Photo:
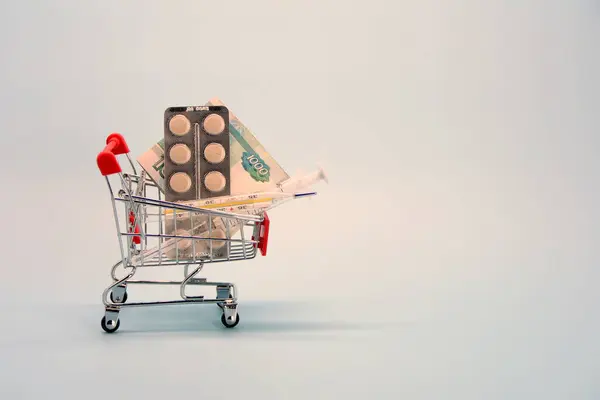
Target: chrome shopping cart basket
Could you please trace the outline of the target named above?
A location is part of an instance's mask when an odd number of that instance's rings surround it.
[[[265,212],[260,215],[243,215],[192,207],[184,204],[161,200],[161,191],[155,182],[146,179],[145,170],[138,173],[129,153],[129,149],[122,135],[114,133],[108,136],[105,149],[97,155],[97,166],[108,184],[121,254],[119,261],[114,264],[111,271],[112,283],[103,292],[105,314],[101,321],[101,328],[108,333],[116,332],[120,326],[119,311],[125,307],[133,307],[198,303],[217,304],[222,310],[221,323],[228,328],[236,327],[240,320],[237,310],[238,303],[235,284],[227,282],[210,282],[205,279],[196,277],[206,263],[216,263],[254,259],[259,251],[266,256],[270,220]],[[166,301],[138,302],[127,302],[127,286],[132,284],[145,285],[179,285],[181,299]],[[160,280],[132,280],[137,270],[142,268],[183,267],[182,281]],[[186,295],[186,289],[191,285],[211,286],[216,288],[215,298]],[[124,173],[117,159],[117,155],[126,155],[133,173]],[[117,269],[124,269],[124,277],[117,277]],[[156,198],[149,197],[152,192],[156,193]],[[115,194],[114,188],[118,185],[119,189]]]

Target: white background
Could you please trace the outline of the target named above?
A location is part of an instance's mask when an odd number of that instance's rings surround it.
[[[0,13],[2,178],[2,254],[0,293],[0,392],[2,399],[134,399],[185,398],[340,399],[597,399],[600,395],[600,323],[598,315],[599,213],[598,110],[600,87],[600,9],[595,1],[303,1],[21,1],[3,4]],[[110,283],[108,271],[119,255],[107,189],[94,162],[109,132],[124,134],[135,157],[162,137],[162,115],[167,106],[203,104],[214,95],[220,97],[291,174],[321,162],[329,173],[330,185],[318,185],[319,196],[285,205],[273,211],[269,255],[252,261],[206,268],[207,278],[232,280],[240,286],[240,326],[224,331],[215,306],[124,310],[118,335],[105,335],[100,328],[102,290]],[[131,288],[130,299],[158,299],[177,296],[177,290]]]

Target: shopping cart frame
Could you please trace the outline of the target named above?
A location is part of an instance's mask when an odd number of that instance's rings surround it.
[[[239,321],[237,288],[233,282],[211,282],[204,278],[195,277],[202,271],[205,264],[248,260],[255,258],[258,252],[266,256],[270,220],[267,214],[257,215],[237,214],[193,207],[185,204],[161,200],[161,190],[155,182],[145,179],[145,172],[138,173],[134,163],[129,154],[130,150],[123,136],[117,133],[113,133],[106,138],[106,147],[97,155],[97,164],[108,185],[114,216],[121,257],[111,268],[112,283],[103,291],[102,300],[105,307],[105,313],[101,321],[101,328],[108,333],[115,333],[120,327],[120,312],[122,308],[167,305],[196,304],[216,304],[222,309],[221,322],[228,329],[238,325]],[[180,285],[180,299],[164,301],[128,302],[127,287],[133,285]],[[194,234],[194,226],[185,234],[165,234],[168,210],[173,216],[175,228],[179,217],[187,215],[191,222],[196,217],[207,218],[208,237]],[[183,280],[132,280],[139,268],[177,267],[183,265]],[[191,241],[193,247],[198,243],[208,243],[208,254],[198,258],[195,248],[191,257],[179,257],[179,244],[184,240]],[[195,286],[215,286],[217,295],[213,298],[186,295],[186,287]],[[150,206],[158,208],[158,233],[150,233],[147,210]],[[214,238],[212,225],[218,220],[224,223],[225,238]],[[118,155],[125,155],[133,173],[124,173],[117,159]],[[148,248],[149,239],[158,239],[158,259]],[[166,247],[168,243],[175,248],[175,257],[164,256],[161,244]],[[120,188],[116,195],[110,178],[118,177]],[[119,219],[117,203],[124,204],[125,218]],[[215,257],[215,249],[226,247],[226,256]],[[157,199],[147,197],[148,188],[156,189]],[[253,228],[251,239],[247,239],[244,232],[247,227]],[[238,228],[242,239],[234,239],[232,232]],[[121,277],[116,273],[120,266],[125,270],[125,275]]]

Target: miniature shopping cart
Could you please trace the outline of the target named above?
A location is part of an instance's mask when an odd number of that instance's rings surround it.
[[[103,302],[105,306],[105,314],[101,321],[102,328],[109,333],[117,331],[120,326],[119,311],[125,307],[133,307],[201,303],[217,304],[222,310],[221,323],[228,328],[234,327],[240,322],[235,284],[227,282],[210,282],[205,279],[196,277],[206,263],[215,263],[254,259],[259,251],[266,256],[269,227],[269,219],[265,212],[260,215],[242,215],[193,207],[188,205],[161,200],[161,191],[155,182],[146,179],[145,170],[138,175],[123,136],[114,132],[106,139],[106,148],[97,156],[97,163],[101,173],[106,179],[110,193],[121,254],[121,258],[111,269],[112,284],[103,291]],[[181,299],[169,301],[137,302],[127,302],[127,286],[132,284],[145,285],[179,285]],[[184,278],[180,281],[160,280],[132,280],[139,268],[173,268],[182,266]],[[186,288],[193,285],[216,287],[216,298],[186,294]],[[126,155],[133,173],[123,173],[116,155]],[[120,189],[115,194],[111,180],[118,178]],[[120,266],[125,270],[124,278],[116,275]],[[154,190],[156,198],[148,197]]]

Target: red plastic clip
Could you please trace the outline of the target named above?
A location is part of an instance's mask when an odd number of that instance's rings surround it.
[[[266,256],[267,252],[268,240],[269,236],[270,220],[266,212],[265,211],[263,220],[261,223],[259,237],[257,246],[263,256]]]
[[[129,233],[133,232],[132,231],[132,228],[135,221],[135,214],[131,211],[129,215],[129,220],[130,224]],[[139,236],[133,236],[133,241],[136,245],[141,243],[141,237]],[[138,226],[136,223],[134,232],[136,233],[140,233],[139,224]]]

